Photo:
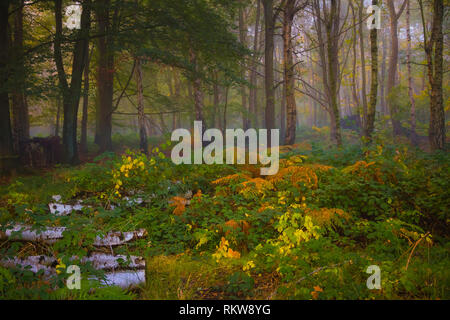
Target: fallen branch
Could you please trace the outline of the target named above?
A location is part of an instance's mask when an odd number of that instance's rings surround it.
[[[317,273],[325,269],[334,268],[350,262],[351,262],[350,260],[339,263],[333,265],[320,267],[314,270],[305,276],[299,279],[296,283],[297,284],[306,279],[312,275]]]
[[[420,242],[430,234],[430,232],[427,232],[427,233],[423,235],[423,236],[418,239],[413,247],[409,256],[405,267],[405,271],[409,270],[408,269],[408,265],[409,267],[410,260],[413,254],[415,249]]]

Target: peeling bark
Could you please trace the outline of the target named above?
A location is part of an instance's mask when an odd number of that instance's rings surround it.
[[[51,244],[63,238],[63,232],[68,229],[64,227],[47,227],[42,230],[34,230],[32,226],[17,224],[10,229],[8,229],[4,232],[0,232],[0,240],[4,240],[6,239],[11,240],[34,241],[40,241]],[[106,247],[122,245],[128,242],[145,237],[147,233],[145,229],[141,229],[136,231],[125,232],[115,231],[109,232],[103,237],[97,236],[92,245],[100,247],[106,246]]]

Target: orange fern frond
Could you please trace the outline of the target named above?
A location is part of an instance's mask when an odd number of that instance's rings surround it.
[[[302,182],[308,187],[312,188],[316,188],[318,184],[318,178],[316,174],[314,169],[308,166],[292,166],[281,169],[276,175],[267,178],[275,184],[276,184],[284,180],[289,179],[293,186],[298,186]]]
[[[382,174],[380,168],[376,166],[375,162],[357,161],[356,163],[343,169],[342,170],[343,173],[346,173],[358,176],[363,178],[367,181],[375,180],[376,181],[380,183],[384,183],[383,179],[382,178]]]
[[[186,204],[187,204],[188,200],[182,197],[176,196],[174,197],[172,197],[169,204],[170,207],[175,207],[172,213],[178,216],[182,215],[184,213]]]
[[[224,177],[222,177],[214,181],[212,181],[212,184],[225,186],[230,184],[231,183],[237,183],[243,180],[251,179],[248,176],[240,173],[236,173],[236,174],[229,175]]]
[[[272,182],[261,178],[254,178],[241,183],[242,188],[240,191],[241,194],[248,196],[252,195],[255,196],[257,195],[266,193],[266,192],[274,189],[274,186]]]
[[[350,215],[342,209],[332,208],[326,208],[314,209],[306,208],[305,211],[306,215],[310,216],[312,220],[316,225],[323,226],[330,226],[334,225],[339,222],[340,217],[346,220],[350,219]]]

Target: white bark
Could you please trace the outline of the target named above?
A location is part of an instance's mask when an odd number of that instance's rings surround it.
[[[82,258],[80,263],[84,264],[91,262],[93,267],[98,270],[145,269],[145,261],[142,257],[134,256],[130,256],[128,260],[126,255],[118,255],[114,256],[109,254],[97,253],[93,253],[92,255]],[[0,264],[5,267],[18,267],[19,265],[23,267],[31,266],[31,271],[36,272],[43,269],[50,272],[57,264],[57,258],[46,256],[40,255],[42,256],[31,256],[23,258],[5,258],[0,260]],[[69,260],[73,261],[77,260],[77,257],[74,257]],[[119,264],[119,260],[123,260],[123,264]]]
[[[119,258],[127,262],[127,257],[123,255],[114,256],[100,253],[95,253],[89,257],[85,257],[80,260],[83,263],[91,262],[94,268],[98,270],[109,270],[105,274],[105,280],[99,280],[102,284],[110,286],[114,285],[123,288],[127,288],[138,285],[145,282],[145,261],[142,257],[132,256],[129,257],[129,264],[126,264],[122,267],[119,262]],[[25,258],[19,258],[15,257],[11,259],[7,259],[7,258],[0,260],[0,265],[7,268],[12,268],[16,267],[24,269],[26,268],[36,274],[39,270],[44,270],[44,276],[47,278],[56,275],[57,258],[46,256],[30,256]],[[88,278],[92,280],[98,279],[94,277]],[[120,270],[124,268],[129,268],[126,270]],[[75,256],[72,260],[76,260]]]
[[[137,271],[131,270],[133,271],[125,271],[113,272],[105,274],[106,280],[100,282],[106,285],[114,286],[118,286],[125,289],[130,287],[134,287],[142,283],[145,283],[145,270],[135,270]]]
[[[11,229],[9,229],[4,232],[0,232],[0,239],[24,240],[27,241],[42,241],[46,243],[53,243],[63,238],[63,232],[67,229],[64,227],[47,227],[42,230],[32,230],[31,226],[17,224]],[[94,242],[94,246],[115,246],[122,245],[130,241],[145,237],[147,233],[145,229],[141,229],[136,231],[125,232],[115,231],[109,232],[103,237],[97,236]]]

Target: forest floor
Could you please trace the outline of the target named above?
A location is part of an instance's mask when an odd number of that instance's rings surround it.
[[[7,299],[330,299],[450,299],[449,224],[450,220],[449,155],[444,152],[431,154],[404,144],[375,143],[369,147],[361,146],[353,139],[339,150],[321,142],[319,133],[311,132],[301,137],[296,145],[281,147],[280,171],[274,176],[261,176],[258,165],[174,165],[166,155],[171,143],[166,142],[152,148],[149,157],[132,151],[102,154],[76,167],[58,166],[48,170],[17,176],[0,184],[0,291],[0,298]],[[106,279],[111,270],[142,270],[146,277],[129,289],[103,285],[98,279]],[[82,275],[81,290],[69,290],[66,285],[68,265],[79,265]],[[32,256],[54,257],[48,265],[40,258],[41,272],[19,264],[5,265],[4,261],[23,261]],[[102,269],[82,258],[92,257],[94,252],[123,258]],[[381,273],[380,289],[374,288],[367,272],[369,266],[377,266]],[[57,237],[47,231],[64,227]],[[134,263],[133,257],[142,257],[145,264]],[[117,238],[110,237],[111,232],[124,232]],[[25,232],[39,239],[23,239]],[[137,231],[128,239],[125,232]],[[138,236],[138,230],[146,230],[142,236]]]

